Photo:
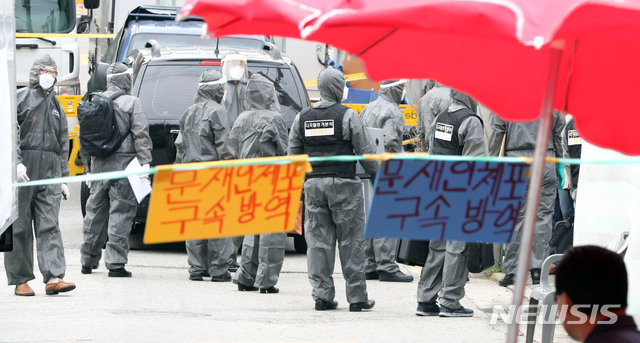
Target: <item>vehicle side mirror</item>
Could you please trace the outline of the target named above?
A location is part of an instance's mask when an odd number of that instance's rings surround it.
[[[95,9],[99,8],[100,2],[100,0],[84,0],[84,7],[87,9]]]
[[[109,66],[109,64],[101,62],[97,64],[97,67],[94,76],[94,86],[96,89],[96,91],[105,91],[107,88],[107,70]]]

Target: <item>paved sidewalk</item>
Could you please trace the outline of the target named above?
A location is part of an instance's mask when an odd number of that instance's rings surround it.
[[[412,273],[416,280],[411,283],[394,283],[371,281],[367,283],[369,296],[377,301],[373,312],[349,313],[345,295],[345,285],[337,258],[334,277],[338,310],[322,312],[315,311],[307,274],[306,256],[287,252],[278,287],[282,290],[279,294],[261,294],[254,292],[240,292],[232,283],[189,282],[185,250],[148,250],[130,252],[127,268],[133,272],[133,278],[108,278],[104,263],[91,275],[81,275],[79,250],[82,240],[82,220],[79,208],[79,189],[77,184],[71,184],[71,200],[62,203],[60,218],[67,263],[66,280],[76,282],[77,289],[69,293],[52,296],[44,296],[44,285],[36,265],[36,280],[29,282],[36,293],[36,297],[18,297],[13,295],[13,287],[7,286],[2,253],[0,260],[0,342],[292,342],[429,342],[482,343],[505,342],[507,327],[503,322],[489,324],[494,305],[509,306],[513,290],[497,286],[497,282],[482,274],[472,274],[462,304],[474,310],[476,314],[470,318],[419,317],[415,315],[417,282],[421,268],[400,265],[403,271]],[[557,327],[555,342],[570,342],[562,328]]]
[[[409,283],[368,282],[369,296],[376,300],[376,306],[372,312],[350,313],[345,299],[344,280],[337,265],[335,280],[339,305],[336,311],[319,312],[314,310],[310,287],[306,273],[306,257],[288,252],[278,286],[281,290],[281,294],[260,294],[253,292],[238,292],[235,285],[228,283],[194,282],[187,280],[186,253],[179,251],[131,251],[129,268],[134,274],[133,279],[109,278],[103,265],[91,275],[80,274],[79,249],[66,249],[68,268],[66,279],[77,283],[78,288],[70,293],[53,296],[44,296],[44,286],[38,278],[30,283],[36,292],[36,297],[18,297],[13,295],[13,288],[5,286],[0,293],[0,342],[116,341],[129,342],[173,341],[196,342],[422,342],[437,338],[452,342],[504,342],[507,328],[504,323],[490,324],[491,313],[494,305],[499,304],[509,306],[513,291],[502,287],[483,274],[472,274],[467,287],[467,296],[461,304],[475,310],[473,318],[418,317],[414,313],[416,306],[416,291],[420,268],[403,266],[403,270],[413,274],[417,281]],[[570,342],[560,326],[556,332],[556,342]],[[0,274],[5,275],[4,268],[0,266]]]

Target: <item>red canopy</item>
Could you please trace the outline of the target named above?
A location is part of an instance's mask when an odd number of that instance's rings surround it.
[[[630,101],[640,79],[640,1],[611,2],[576,0],[499,1],[411,0],[396,2],[369,0],[357,9],[328,12],[306,26],[302,33],[306,39],[325,42],[356,55],[362,59],[369,77],[376,80],[395,78],[431,78],[466,92],[507,120],[526,121],[539,118],[547,81],[550,57],[550,41],[564,40],[564,47],[553,108],[574,114],[577,127],[583,138],[597,145],[636,155],[640,154],[640,146],[635,140],[640,119]],[[613,126],[614,121],[624,125]]]
[[[629,154],[640,154],[640,144],[635,143],[635,128],[640,125],[640,116],[635,115],[635,107],[629,100],[636,89],[635,85],[640,78],[640,44],[640,0],[613,1],[579,0],[413,0],[392,1],[384,0],[340,0],[317,2],[309,0],[187,0],[180,14],[204,16],[210,32],[217,36],[232,34],[263,34],[294,37],[323,42],[357,55],[363,60],[368,75],[375,80],[398,78],[431,78],[466,92],[507,120],[524,121],[537,119],[540,115],[547,79],[550,55],[550,41],[564,40],[564,48],[553,108],[574,114],[577,127],[584,139],[600,146],[610,148]],[[613,121],[624,124],[612,128]]]
[[[209,34],[216,37],[235,34],[254,34],[300,38],[300,31],[305,24],[319,17],[325,10],[339,7],[344,5],[345,0],[325,0],[321,2],[309,0],[203,0],[187,0],[180,11],[178,19],[192,15],[202,17],[207,24]]]

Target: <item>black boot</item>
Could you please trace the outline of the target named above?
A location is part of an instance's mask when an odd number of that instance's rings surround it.
[[[375,305],[375,301],[371,299],[370,299],[365,302],[355,303],[351,303],[349,307],[349,311],[352,312],[359,312],[363,310],[368,310],[372,309]]]
[[[274,286],[270,286],[272,287],[264,288],[260,288],[260,293],[279,293],[279,289]]]
[[[98,268],[98,266],[97,265],[93,266],[86,266],[82,265],[81,269],[81,273],[84,274],[90,274],[93,272],[91,271]]]
[[[227,271],[226,270],[223,274],[219,275],[212,276],[211,279],[212,282],[228,282],[232,280],[231,274]]]
[[[499,280],[499,285],[503,287],[509,286],[514,284],[515,274],[511,273],[510,274],[506,274],[504,278]]]
[[[374,272],[366,272],[365,275],[365,279],[368,280],[375,280],[379,279],[379,273],[376,271],[372,271]]]
[[[320,311],[329,310],[333,310],[337,308],[338,304],[339,303],[335,300],[329,301],[331,302],[320,299],[317,299],[315,303],[315,310]]]
[[[252,286],[248,286],[240,283],[237,283],[239,292],[240,291],[256,291],[259,289],[257,288]]]
[[[405,274],[398,270],[399,271],[397,271],[393,273],[381,272],[383,271],[378,272],[380,281],[391,282],[412,282],[414,278],[413,277],[412,275]]]
[[[530,270],[532,282],[532,284],[538,284],[540,283],[541,269],[537,268],[535,268]]]
[[[110,277],[131,277],[132,275],[132,273],[128,271],[123,267],[122,268],[112,269],[109,270],[108,275]]]

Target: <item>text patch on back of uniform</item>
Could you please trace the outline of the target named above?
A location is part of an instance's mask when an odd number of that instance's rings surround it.
[[[436,125],[435,138],[438,139],[448,141],[450,142],[452,139],[453,130],[453,126],[448,124],[436,123]]]
[[[305,132],[305,137],[324,136],[330,136],[334,135],[334,120],[333,119],[329,120],[324,120],[306,121],[304,122]]]
[[[568,130],[567,135],[568,141],[568,145],[580,145],[582,144],[582,140],[577,131],[578,130]]]

